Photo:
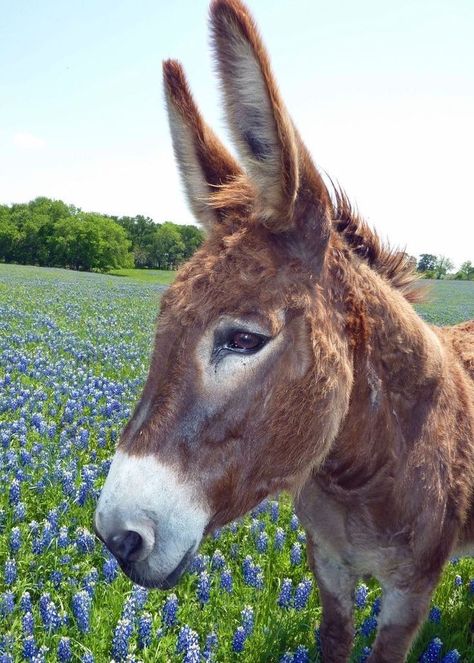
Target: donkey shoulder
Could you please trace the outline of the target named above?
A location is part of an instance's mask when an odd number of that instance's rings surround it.
[[[461,361],[465,369],[474,382],[474,320],[469,320],[456,325],[439,329],[445,341],[450,344]]]

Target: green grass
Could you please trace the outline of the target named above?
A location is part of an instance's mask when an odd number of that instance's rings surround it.
[[[85,553],[78,548],[78,528],[91,529],[95,502],[117,439],[138,397],[145,377],[164,277],[172,279],[172,274],[127,269],[121,277],[0,264],[0,484],[5,487],[0,493],[0,594],[12,590],[15,603],[13,611],[0,617],[0,649],[10,647],[14,661],[22,661],[23,633],[19,599],[24,591],[29,591],[33,602],[35,644],[49,648],[46,661],[56,661],[56,649],[62,635],[70,638],[75,663],[90,649],[98,663],[110,662],[113,633],[134,587],[121,573],[109,584],[103,574],[104,552],[98,541]],[[303,610],[279,608],[277,602],[283,578],[291,578],[294,586],[311,575],[305,560],[293,566],[290,561],[290,548],[304,536],[301,528],[291,529],[292,506],[287,497],[281,496],[277,521],[272,520],[268,508],[205,540],[201,552],[211,580],[211,600],[202,606],[197,597],[198,574],[187,574],[175,591],[179,602],[177,626],[163,627],[162,609],[168,593],[157,591],[149,592],[144,610],[152,616],[152,646],[139,651],[136,623],[128,650],[140,661],[183,661],[182,655],[176,654],[176,641],[180,626],[187,624],[198,633],[201,649],[209,632],[215,630],[220,641],[213,660],[243,662],[278,661],[287,650],[294,651],[300,643],[308,648],[312,660],[317,660],[313,629],[322,616],[316,586]],[[473,661],[474,594],[469,592],[469,582],[474,576],[474,558],[448,564],[432,602],[442,609],[441,624],[426,623],[408,661],[415,663],[431,638],[438,635],[444,642],[443,653],[456,646],[465,662]],[[433,282],[432,299],[418,308],[430,322],[444,324],[474,317],[474,282]],[[91,631],[82,633],[72,612],[72,599],[95,568],[99,574],[92,590]],[[232,652],[232,639],[245,605],[253,606],[256,626],[241,655]],[[33,548],[55,508],[60,526],[65,527],[70,541],[62,548],[57,535],[36,555]],[[68,622],[48,629],[42,623],[38,601],[46,591],[59,612],[68,616]],[[220,572],[212,569],[208,559],[219,548],[235,579],[231,595],[220,589]],[[241,564],[249,553],[262,570],[263,584],[261,590],[245,584]],[[373,601],[381,592],[376,582],[370,581],[367,606],[354,612],[357,627],[369,616]],[[10,486],[19,475],[25,515],[18,514],[10,496]],[[17,577],[8,586],[4,574],[5,559],[16,559]],[[256,548],[256,531],[261,527],[269,537],[268,552],[259,553]],[[96,476],[83,504],[79,498],[85,470]],[[18,553],[10,549],[10,537],[17,526],[23,539]],[[277,527],[287,532],[282,551],[273,549]],[[372,638],[356,637],[353,663]],[[51,578],[53,570],[63,574],[58,585]],[[12,636],[10,644],[1,641],[4,636]],[[456,586],[455,576],[461,576],[461,586]]]
[[[169,270],[127,269],[121,269],[119,270],[112,270],[109,274],[113,276],[126,277],[142,283],[155,283],[163,285],[169,285],[174,279],[176,272]]]

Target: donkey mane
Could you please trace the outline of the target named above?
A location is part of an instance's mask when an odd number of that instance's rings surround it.
[[[331,181],[334,199],[333,210],[333,227],[344,240],[346,244],[357,257],[361,259],[386,280],[396,289],[400,291],[409,302],[414,303],[422,301],[425,295],[425,289],[419,283],[419,278],[409,257],[405,252],[391,247],[383,242],[376,231],[372,229],[353,207],[346,193],[342,188]]]

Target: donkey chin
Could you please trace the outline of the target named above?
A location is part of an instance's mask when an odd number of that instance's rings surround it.
[[[96,533],[114,555],[125,573],[136,583],[149,588],[169,589],[177,583],[199,547],[205,529],[210,519],[209,511],[195,487],[183,481],[172,468],[161,463],[153,455],[131,456],[118,450],[113,460],[97,506],[94,523]]]

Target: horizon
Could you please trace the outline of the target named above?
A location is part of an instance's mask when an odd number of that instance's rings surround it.
[[[248,2],[263,36],[285,102],[318,166],[340,182],[367,221],[385,239],[416,257],[423,253],[448,256],[457,265],[474,257],[465,239],[473,221],[465,211],[463,192],[472,188],[471,156],[474,151],[474,82],[469,66],[474,54],[469,27],[474,5],[463,0],[449,6],[439,2],[401,3],[384,7],[372,0],[353,5],[342,1],[329,6],[307,0],[300,0],[298,12],[289,0]],[[146,215],[157,222],[196,223],[186,204],[173,156],[161,86],[161,60],[171,57],[183,62],[193,93],[205,119],[222,138],[226,133],[218,82],[212,63],[207,24],[208,1],[197,0],[172,6],[162,1],[143,0],[138,11],[136,3],[86,0],[78,7],[47,0],[40,7],[6,8],[0,46],[3,61],[11,64],[0,72],[0,87],[7,102],[0,107],[0,204],[24,203],[39,196],[59,199],[85,210],[116,216]]]

